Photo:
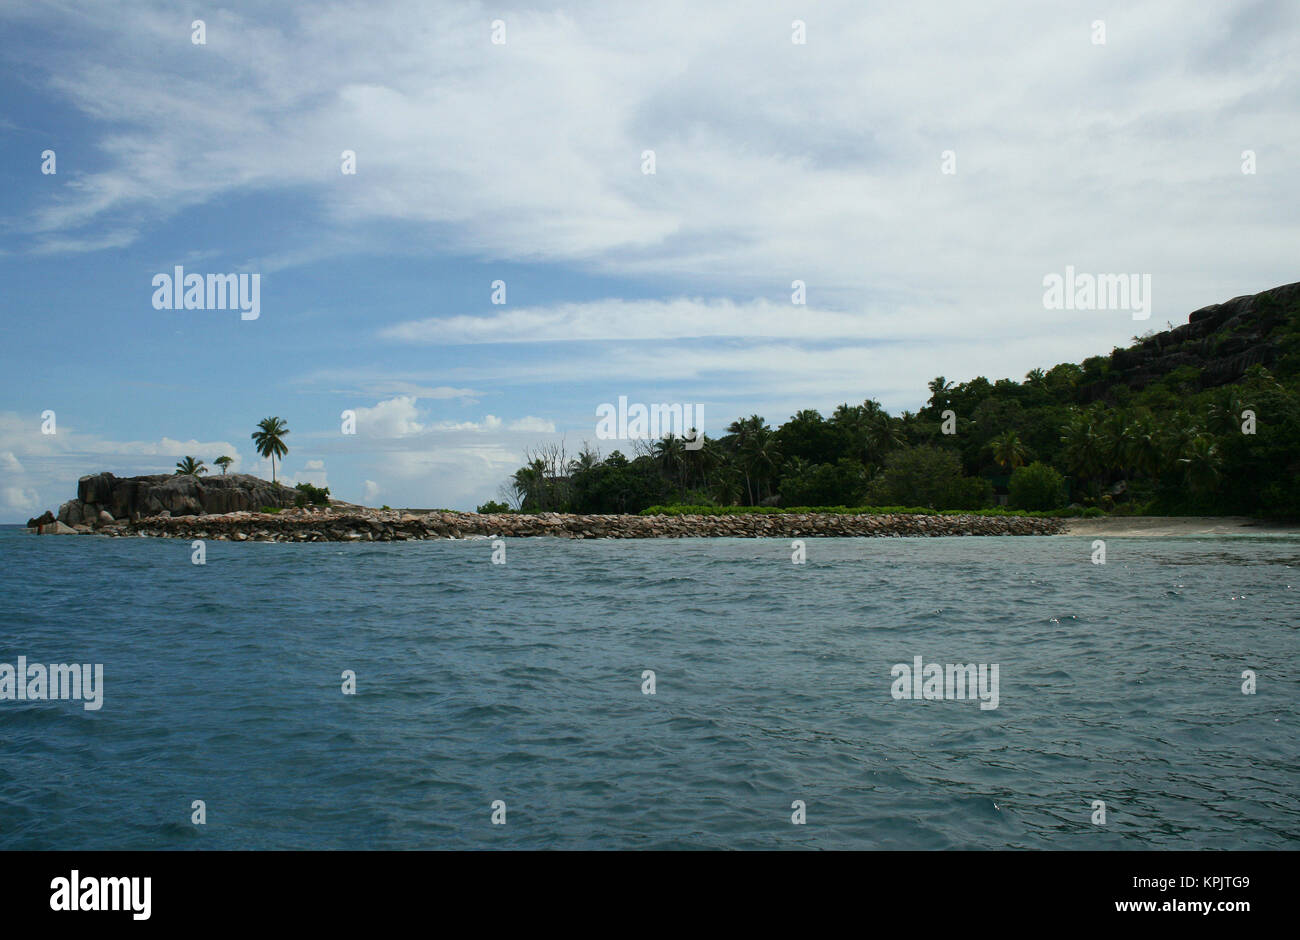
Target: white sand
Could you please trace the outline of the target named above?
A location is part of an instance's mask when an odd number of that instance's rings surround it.
[[[1131,537],[1212,536],[1287,535],[1300,537],[1300,523],[1274,523],[1246,517],[1110,517],[1069,519],[1063,534],[1073,536],[1102,537]]]

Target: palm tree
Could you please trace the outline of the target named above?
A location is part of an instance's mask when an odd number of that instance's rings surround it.
[[[1177,462],[1185,468],[1184,482],[1192,492],[1201,495],[1209,493],[1215,489],[1221,476],[1222,460],[1217,447],[1210,436],[1202,434],[1192,439],[1183,455]]]
[[[685,441],[671,433],[667,436],[656,441],[652,446],[652,456],[659,465],[661,471],[667,479],[676,478],[680,492],[685,490]]]
[[[229,466],[234,462],[234,458],[227,456],[222,456],[214,459],[214,464],[218,465],[221,469],[222,475],[226,475]]]
[[[1162,461],[1164,448],[1162,432],[1151,413],[1143,411],[1136,416],[1126,430],[1125,452],[1127,463],[1136,474],[1152,478],[1157,477]]]
[[[1163,434],[1160,441],[1161,447],[1160,472],[1183,468],[1179,461],[1186,453],[1193,440],[1204,433],[1203,429],[1197,425],[1186,412],[1178,412],[1168,420],[1168,427]]]
[[[1102,464],[1099,472],[1108,477],[1117,470],[1122,479],[1128,477],[1127,469],[1129,417],[1125,411],[1119,409],[1108,412],[1102,409],[1103,416],[1097,424],[1101,460]]]
[[[526,466],[519,469],[512,477],[510,483],[519,499],[521,508],[525,510],[533,509],[546,512],[546,488],[545,463],[541,458],[535,458]]]
[[[752,479],[755,488],[754,493],[761,501],[763,491],[771,493],[771,481],[781,457],[776,436],[765,424],[753,432],[740,451],[739,458],[748,480]],[[755,504],[755,500],[751,496],[751,504]]]
[[[272,462],[273,482],[275,482],[275,461],[277,457],[283,458],[287,451],[287,447],[284,443],[282,438],[290,432],[287,426],[280,417],[268,417],[259,422],[258,426],[259,430],[251,435],[257,451],[264,458],[270,458]]]
[[[929,406],[937,412],[947,407],[949,403],[949,395],[954,389],[954,384],[946,380],[944,376],[939,376],[927,383],[931,394]]]
[[[1024,465],[1028,452],[1015,430],[1008,430],[990,440],[989,446],[995,462],[1004,469],[1011,470]]]
[[[714,498],[723,506],[737,505],[745,494],[742,475],[739,469],[731,462],[721,463],[716,474],[713,489]]]
[[[867,419],[866,434],[867,454],[863,457],[864,462],[879,462],[890,451],[904,444],[904,438],[899,427],[889,415],[881,409],[870,414]]]
[[[1208,409],[1207,429],[1214,435],[1225,437],[1240,433],[1241,416],[1243,411],[1250,408],[1231,388],[1219,389],[1213,397]]]
[[[1062,455],[1068,467],[1080,478],[1088,483],[1093,483],[1104,467],[1103,443],[1096,426],[1094,415],[1080,411],[1073,411],[1062,429],[1061,442],[1063,446]]]
[[[583,447],[577,458],[570,460],[567,469],[568,475],[573,476],[590,471],[599,465],[601,461],[598,453],[592,449],[588,443],[584,442]]]
[[[764,418],[753,414],[750,418],[734,420],[726,430],[731,436],[737,459],[744,475],[746,493],[749,505],[755,505],[753,482],[751,478],[751,462],[745,458],[755,435],[765,431],[771,432]]]
[[[175,475],[198,475],[207,472],[207,468],[202,461],[197,461],[193,456],[185,456],[182,460],[177,462]]]

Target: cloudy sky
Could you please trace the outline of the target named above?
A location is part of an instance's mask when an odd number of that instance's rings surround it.
[[[700,403],[709,434],[752,412],[778,424],[796,410],[876,398],[893,412],[922,405],[929,378],[1006,377],[1103,352],[1209,304],[1299,279],[1300,9],[1294,2],[788,2],[514,5],[400,3],[0,2],[0,522],[21,521],[70,497],[81,474],[168,472],[180,455],[236,457],[236,469],[270,476],[248,439],[258,419],[279,414],[291,427],[284,478],[328,484],[335,496],[376,505],[469,508],[493,496],[529,446],[560,439],[572,450],[595,437],[596,406],[613,401]],[[180,264],[189,273],[259,273],[261,316],[251,321],[230,310],[155,310],[152,279]],[[1151,320],[1136,323],[1128,310],[1045,310],[1043,277],[1070,267],[1080,272],[1150,274]],[[357,412],[357,435],[341,434],[342,410]],[[56,434],[42,434],[44,411],[56,412]],[[806,304],[792,303],[793,281],[806,284]],[[505,282],[506,303],[493,304],[493,281]],[[355,174],[343,173],[343,151],[355,152]]]

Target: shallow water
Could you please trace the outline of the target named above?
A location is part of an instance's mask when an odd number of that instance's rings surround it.
[[[207,543],[207,565],[191,565],[188,541],[35,536],[0,528],[0,663],[103,663],[104,707],[88,712],[78,702],[0,702],[0,849],[147,848],[1296,848],[1300,843],[1300,680],[1296,669],[1300,539],[1108,539],[1108,564],[1092,565],[1090,538],[807,539],[807,564],[792,565],[789,540],[507,541],[506,565],[493,565],[488,540],[360,544]],[[976,702],[894,700],[890,666],[924,662],[999,664],[999,707],[981,710]],[[1258,672],[1258,694],[1241,693],[1244,669]],[[341,694],[343,670],[357,672],[357,695]],[[192,801],[206,801],[207,825],[191,824]],[[491,824],[493,800],[506,802],[506,826]],[[806,803],[807,825],[790,824],[794,800]],[[1107,803],[1107,825],[1090,822],[1096,799]],[[655,671],[656,695],[642,694],[643,670]]]

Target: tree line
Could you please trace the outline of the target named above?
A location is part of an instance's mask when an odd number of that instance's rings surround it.
[[[919,411],[890,415],[874,400],[838,406],[829,416],[803,409],[775,428],[759,414],[733,421],[718,438],[705,435],[702,448],[688,450],[682,437],[631,442],[631,456],[617,450],[603,457],[586,445],[572,458],[559,443],[534,448],[484,511],[635,513],[653,506],[914,507],[975,510],[1002,504],[1025,510],[1051,510],[1069,505],[1136,514],[1245,514],[1300,518],[1300,392],[1296,366],[1300,356],[1292,352],[1269,369],[1253,365],[1238,381],[1216,388],[1200,389],[1198,367],[1182,366],[1135,391],[1105,356],[1030,372],[1023,381],[976,379],[955,385],[941,376],[929,383],[930,399]]]

